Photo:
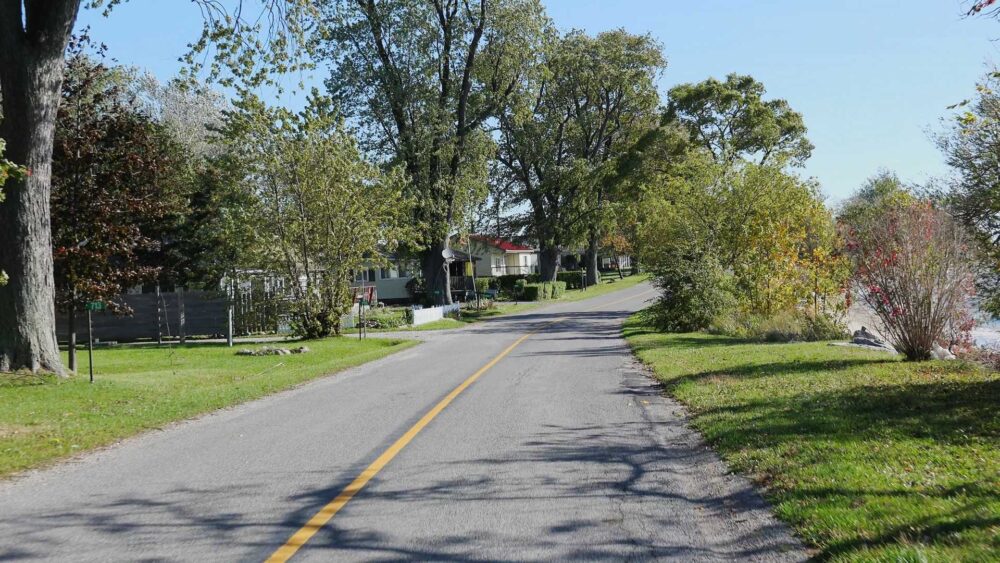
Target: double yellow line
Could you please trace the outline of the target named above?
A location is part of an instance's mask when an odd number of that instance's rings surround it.
[[[364,470],[331,501],[324,506],[304,525],[267,559],[267,563],[285,563],[323,527],[434,419],[456,398],[486,372],[494,366],[528,338],[542,331],[553,324],[566,320],[566,317],[560,317],[546,323],[537,330],[523,335],[451,391]],[[597,305],[584,311],[588,311],[601,307],[605,307],[641,297],[653,292],[652,290],[609,303]]]

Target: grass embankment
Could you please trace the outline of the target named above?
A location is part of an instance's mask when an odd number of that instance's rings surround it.
[[[669,392],[689,407],[695,425],[735,470],[751,475],[766,490],[779,517],[792,524],[805,541],[820,550],[817,558],[848,561],[1000,561],[1000,376],[971,365],[954,362],[905,363],[881,353],[817,343],[756,344],[705,334],[658,334],[642,324],[641,316],[634,316],[625,327],[625,335],[639,358],[652,367]]]
[[[380,358],[415,343],[372,338],[359,343],[356,339],[342,338],[305,342],[312,351],[306,354],[285,356],[236,356],[233,348],[211,344],[165,347],[126,347],[94,350],[95,382],[89,385],[87,355],[83,351],[79,375],[63,380],[25,376],[0,376],[0,477],[111,443],[146,430],[260,397],[312,379]],[[276,346],[299,346],[293,343]]]

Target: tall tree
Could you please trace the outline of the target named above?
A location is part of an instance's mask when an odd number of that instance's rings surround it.
[[[431,292],[442,302],[450,302],[449,278],[442,252],[448,248],[451,234],[464,222],[461,212],[485,196],[486,170],[491,142],[484,131],[490,119],[501,111],[527,69],[546,19],[538,0],[338,0],[325,7],[326,40],[325,51],[335,68],[327,85],[346,113],[361,130],[367,150],[403,166],[410,182],[409,192],[416,203],[414,221],[419,227],[423,275]]]
[[[352,272],[384,262],[384,252],[392,252],[402,243],[408,242],[409,230],[405,216],[411,212],[409,203],[402,193],[404,183],[401,169],[384,172],[364,159],[340,118],[332,112],[327,100],[313,97],[308,108],[299,114],[266,106],[256,98],[248,97],[240,101],[236,111],[230,114],[225,132],[235,154],[241,154],[247,174],[244,184],[256,201],[254,222],[263,242],[258,248],[259,267],[282,272],[294,299],[294,329],[303,336],[312,338],[340,333],[340,317],[350,309]]]
[[[572,32],[561,38],[550,40],[537,69],[519,86],[517,100],[501,117],[499,158],[517,187],[514,197],[530,205],[530,223],[540,245],[543,278],[554,279],[561,246],[586,240],[588,276],[592,284],[597,282],[597,254],[603,235],[605,214],[614,198],[614,188],[624,186],[622,182],[612,182],[616,159],[623,157],[640,136],[656,125],[657,94],[654,82],[665,64],[659,45],[648,36],[637,36],[618,30],[591,37],[581,32]]]
[[[0,245],[0,269],[9,273],[10,281],[0,291],[0,371],[19,369],[64,373],[56,340],[50,216],[51,164],[53,141],[63,73],[63,55],[83,0],[0,0],[0,86],[3,120],[0,124],[0,137],[7,142],[10,159],[30,168],[32,174],[7,183],[8,198],[0,207],[0,240],[13,242]],[[212,76],[220,76],[224,70],[248,83],[261,83],[273,71],[295,69],[289,54],[302,44],[294,40],[303,36],[315,8],[305,0],[265,0],[259,3],[270,18],[256,19],[273,23],[264,42],[256,38],[263,27],[248,10],[244,15],[242,0],[232,0],[237,9],[226,11],[225,3],[215,0],[195,0],[206,16],[200,39],[194,43],[189,59],[197,71],[198,54],[213,44],[220,46],[212,60]],[[92,7],[118,5],[122,0],[91,0]]]
[[[119,297],[128,287],[153,280],[159,268],[141,261],[142,253],[155,251],[159,245],[154,233],[166,229],[164,222],[173,223],[172,218],[184,213],[187,178],[184,172],[186,155],[163,127],[135,109],[127,92],[128,74],[121,68],[108,67],[85,53],[88,41],[71,43],[67,60],[55,135],[52,174],[51,214],[56,300],[57,306],[67,312],[69,321],[70,369],[75,371],[76,314],[86,302],[101,300],[123,314],[129,311]]]
[[[784,99],[764,100],[765,89],[762,83],[747,75],[729,74],[724,82],[712,78],[696,84],[683,84],[676,86],[669,91],[668,113],[687,127],[693,142],[708,151],[716,162],[730,166],[740,160],[766,164],[776,161],[800,165],[810,156],[813,146],[805,137],[806,129],[801,114],[792,110]]]
[[[949,130],[938,138],[938,143],[955,174],[945,199],[950,209],[976,237],[982,249],[983,266],[978,277],[981,306],[995,316],[1000,316],[1000,77],[995,72],[989,74],[979,86],[977,98],[956,117]]]
[[[26,166],[32,171],[31,175],[7,183],[7,199],[0,207],[0,262],[0,270],[5,270],[11,279],[0,291],[0,372],[23,368],[33,371],[46,370],[61,374],[63,370],[56,341],[50,222],[50,189],[52,148],[62,76],[63,55],[79,9],[79,0],[3,0],[0,4],[0,85],[3,119],[0,123],[0,138],[7,140],[9,159]]]

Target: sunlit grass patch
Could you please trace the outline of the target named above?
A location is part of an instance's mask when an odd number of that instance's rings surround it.
[[[791,523],[806,542],[820,549],[819,558],[848,561],[986,561],[1000,558],[1000,376],[973,365],[956,362],[907,363],[886,354],[819,343],[761,344],[702,334],[659,334],[643,324],[641,315],[635,315],[624,331],[637,356],[651,367],[670,393],[688,406],[695,425],[735,470],[748,474],[765,489],[779,517]]]

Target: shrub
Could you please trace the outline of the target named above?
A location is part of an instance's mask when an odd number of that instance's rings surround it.
[[[654,284],[662,290],[661,297],[651,309],[652,319],[656,327],[662,330],[672,332],[690,332],[708,328],[713,320],[732,309],[734,300],[729,289],[729,281],[726,274],[714,259],[708,256],[688,256],[676,255],[670,260],[664,260],[654,273]]]
[[[845,227],[848,252],[852,258],[855,270],[852,280],[855,290],[881,321],[884,332],[893,346],[909,360],[925,360],[931,357],[932,346],[944,337],[949,327],[971,327],[967,308],[972,296],[974,281],[972,242],[961,227],[945,212],[926,202],[916,202],[881,209]],[[948,338],[962,340],[961,335],[953,335]]]
[[[365,326],[369,328],[398,328],[411,323],[407,321],[408,316],[412,319],[412,310],[385,309],[373,310],[366,311],[364,322]]]
[[[845,327],[831,316],[821,313],[815,315],[794,309],[788,309],[769,316],[763,316],[751,313],[732,311],[715,318],[708,332],[761,342],[805,342],[846,339],[849,335]]]
[[[478,304],[475,300],[462,303],[462,310],[492,310],[497,308],[496,302],[494,300],[486,298],[481,298]]]
[[[496,289],[496,278],[488,277],[484,278],[477,278],[475,283],[476,287],[476,291],[481,294],[485,292],[490,289]]]
[[[520,298],[525,301],[539,301],[547,298],[545,293],[546,289],[543,284],[531,283],[523,283]]]
[[[515,296],[519,298],[523,297],[527,283],[525,279],[522,278],[515,281],[512,292]]]
[[[550,292],[552,299],[557,299],[564,295],[567,289],[567,283],[564,281],[556,281],[549,284],[551,288]]]
[[[497,286],[497,289],[508,294],[512,294],[515,293],[517,281],[525,281],[525,275],[520,275],[511,274],[509,275],[503,275],[495,278]]]
[[[844,325],[832,316],[820,313],[813,315],[808,314],[804,315],[804,319],[802,336],[802,340],[809,341],[843,340],[850,337],[850,333]]]
[[[576,289],[582,289],[583,272],[579,271],[565,271],[557,273],[556,277],[557,281],[565,283],[567,289],[575,290]]]
[[[294,336],[304,339],[314,339],[327,337],[339,332],[340,328],[340,317],[327,310],[323,310],[319,312],[308,316],[303,313],[294,316],[291,322],[291,330]]]

